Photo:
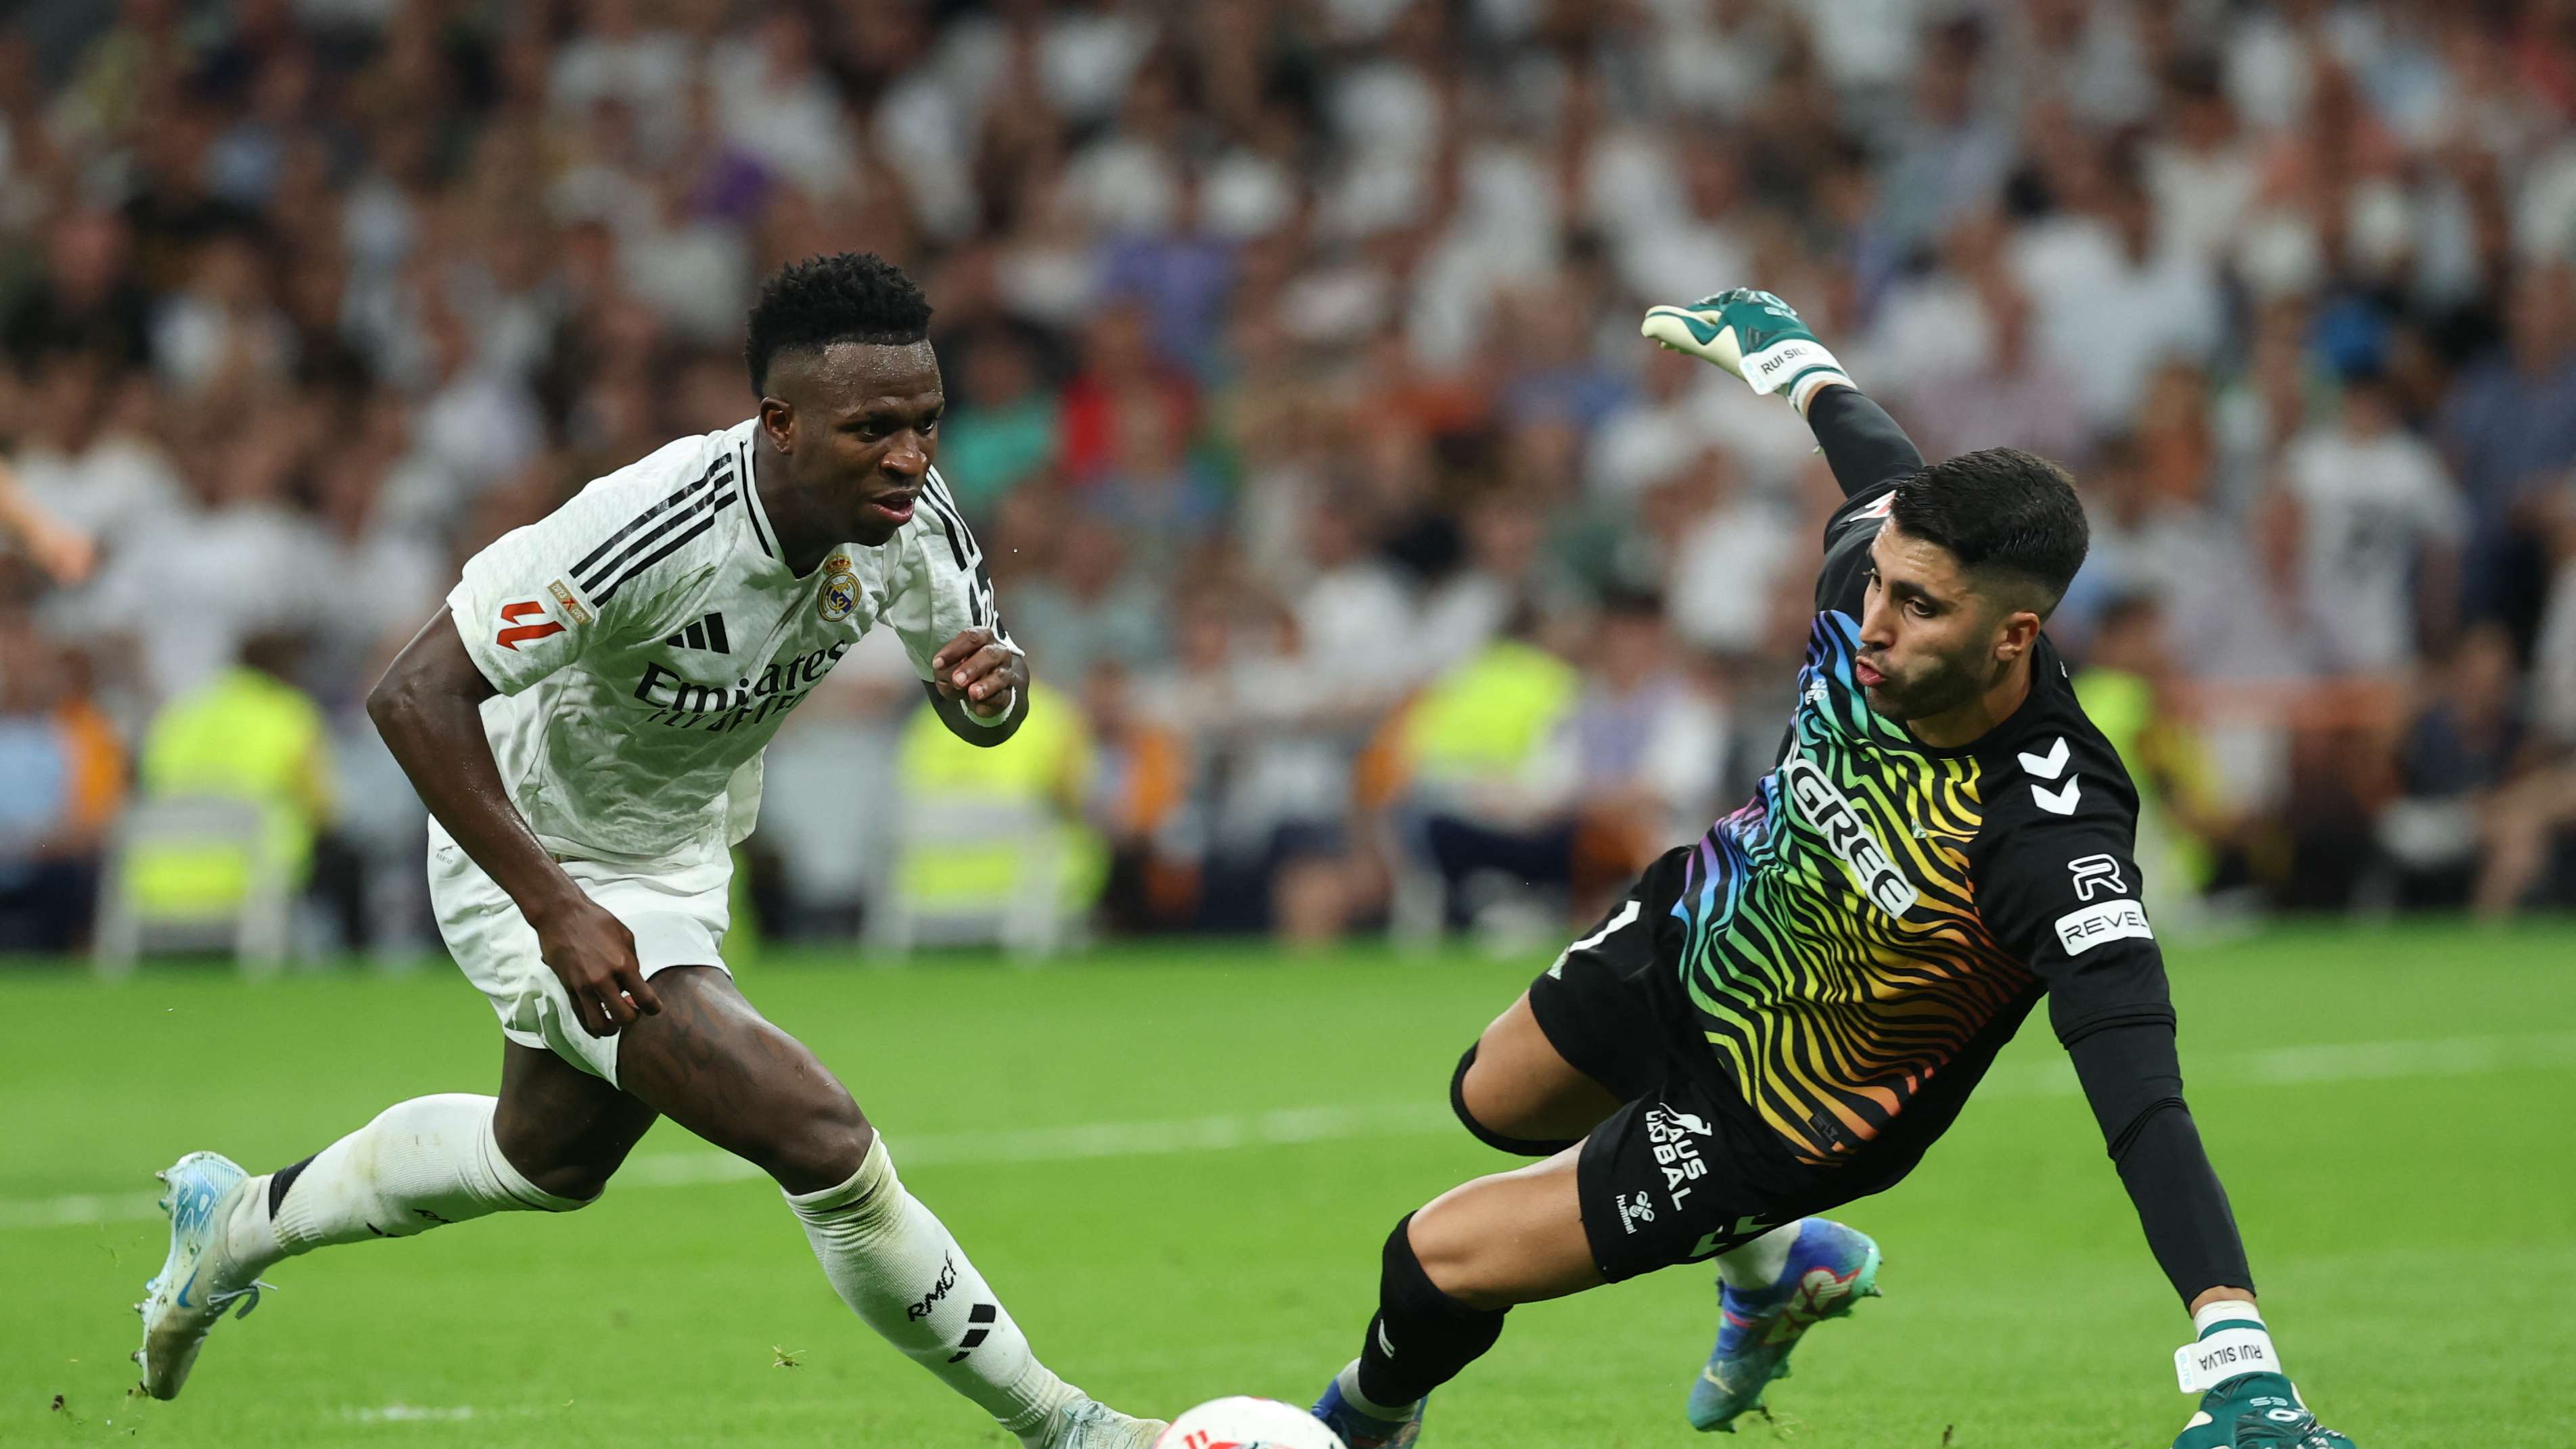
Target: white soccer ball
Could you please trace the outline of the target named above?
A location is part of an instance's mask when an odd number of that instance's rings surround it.
[[[1248,1396],[1234,1396],[1203,1403],[1178,1416],[1155,1442],[1155,1449],[1346,1449],[1339,1437],[1307,1411],[1277,1400]]]

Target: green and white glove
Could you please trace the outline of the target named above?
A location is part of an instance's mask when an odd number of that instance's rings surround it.
[[[1708,296],[1686,307],[1659,305],[1649,309],[1641,325],[1641,334],[1667,348],[1703,358],[1745,381],[1758,396],[1784,391],[1802,414],[1816,393],[1827,385],[1852,385],[1847,373],[1786,302],[1768,291],[1738,288]]]
[[[2348,1437],[2321,1426],[2300,1400],[2290,1380],[2281,1373],[2268,1333],[2248,1305],[2240,1314],[2232,1305],[2212,1305],[2203,1310],[2200,1338],[2177,1351],[2175,1362],[2182,1391],[2201,1395],[2198,1411],[2174,1441],[2173,1449],[2357,1449]]]

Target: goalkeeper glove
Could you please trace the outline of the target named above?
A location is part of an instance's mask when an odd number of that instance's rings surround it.
[[[1704,358],[1746,382],[1758,396],[1784,391],[1802,413],[1819,390],[1830,384],[1852,385],[1840,365],[1785,302],[1767,291],[1739,288],[1705,297],[1687,307],[1659,305],[1649,309],[1641,325],[1641,334],[1669,349]]]
[[[2268,1334],[2258,1319],[2252,1319],[2244,1317],[2204,1308],[2207,1324],[2199,1340],[2177,1351],[2175,1362],[2182,1391],[2201,1394],[2199,1410],[2174,1441],[2173,1449],[2356,1449],[2349,1438],[2320,1426],[2282,1373]]]

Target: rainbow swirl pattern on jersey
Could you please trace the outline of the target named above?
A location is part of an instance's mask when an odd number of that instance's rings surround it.
[[[1975,910],[1966,849],[1984,821],[1980,765],[1970,756],[1928,752],[1895,723],[1874,714],[1852,671],[1858,625],[1848,614],[1818,614],[1800,679],[1793,745],[1750,802],[1717,822],[1698,845],[1676,913],[1686,928],[1682,975],[1710,1045],[1750,1105],[1807,1161],[1836,1162],[1873,1139],[1973,1036],[2035,985],[2031,972],[1998,945]]]

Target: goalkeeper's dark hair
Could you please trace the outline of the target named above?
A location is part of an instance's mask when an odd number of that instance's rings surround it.
[[[776,354],[797,349],[819,350],[839,341],[904,346],[925,340],[932,308],[919,287],[898,267],[873,253],[846,252],[808,258],[785,266],[766,280],[749,315],[745,353],[755,396],[765,396],[769,367]]]
[[[1975,579],[1996,581],[2018,596],[2008,602],[2046,618],[2059,602],[2085,558],[2089,542],[2088,520],[2068,474],[2055,463],[2016,448],[1993,448],[1966,453],[1929,466],[1896,484],[1890,518],[1904,534],[1944,547]]]

